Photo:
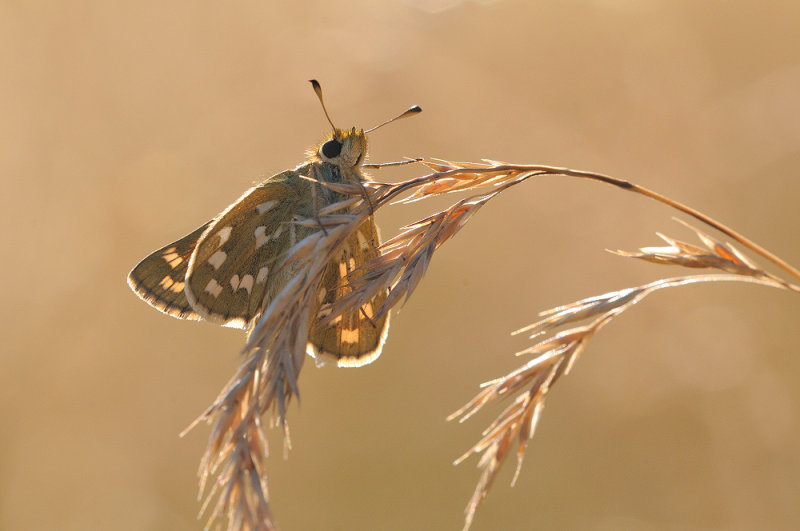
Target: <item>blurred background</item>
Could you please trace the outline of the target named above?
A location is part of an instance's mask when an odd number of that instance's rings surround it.
[[[126,286],[126,274],[143,256],[205,223],[257,181],[298,163],[329,128],[307,80],[319,78],[336,125],[369,127],[417,103],[426,112],[370,135],[372,162],[414,156],[551,164],[603,172],[647,186],[718,218],[795,265],[800,264],[798,193],[800,189],[800,3],[596,0],[562,2],[415,0],[336,2],[45,2],[4,0],[0,5],[0,175],[3,183],[2,348],[0,372],[0,529],[198,529],[195,473],[209,430],[201,425],[182,440],[177,436],[214,398],[238,365],[242,332],[167,318],[141,302]],[[508,332],[531,322],[542,309],[683,272],[613,256],[603,250],[657,245],[656,230],[694,243],[694,235],[673,221],[674,212],[646,199],[593,183],[553,177],[527,183],[494,200],[438,253],[413,299],[395,316],[382,358],[355,371],[307,364],[301,377],[302,403],[289,411],[294,449],[284,461],[275,430],[268,478],[274,511],[282,530],[351,529],[460,529],[465,505],[479,476],[474,458],[455,468],[451,462],[473,444],[500,408],[491,408],[461,426],[444,420],[485,382],[521,364],[512,354],[530,343]],[[473,529],[792,529],[800,523],[800,358],[798,354],[800,297],[752,285],[692,286],[656,294],[601,331],[569,376],[555,386],[515,488],[509,487],[513,465],[504,470],[477,515]],[[450,201],[385,208],[379,218],[384,236]],[[401,180],[421,171],[410,167],[381,171],[380,180]]]

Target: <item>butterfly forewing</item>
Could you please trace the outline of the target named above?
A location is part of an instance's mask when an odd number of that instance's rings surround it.
[[[197,320],[202,318],[187,301],[184,291],[186,274],[191,256],[201,235],[209,227],[208,222],[185,237],[156,251],[141,261],[128,275],[128,283],[137,295],[153,307],[167,314],[180,319]]]
[[[186,295],[193,308],[205,319],[233,327],[246,328],[249,323],[263,308],[263,304],[274,296],[282,287],[288,272],[276,268],[287,249],[296,242],[302,230],[292,222],[303,210],[301,203],[309,185],[302,182],[300,175],[305,166],[276,175],[248,191],[217,218],[201,236],[192,256],[186,278]]]

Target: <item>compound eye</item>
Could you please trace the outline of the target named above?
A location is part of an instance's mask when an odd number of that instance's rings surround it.
[[[321,148],[321,153],[327,158],[332,159],[338,156],[341,152],[343,144],[333,138],[323,144]]]

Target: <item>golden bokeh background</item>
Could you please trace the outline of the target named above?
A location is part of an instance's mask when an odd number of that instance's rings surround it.
[[[211,218],[255,181],[296,165],[328,128],[307,79],[319,78],[336,125],[371,126],[415,103],[426,109],[419,117],[394,124],[370,136],[373,162],[417,156],[562,165],[625,177],[704,211],[799,265],[800,121],[800,3],[603,0],[558,2],[427,0],[335,2],[51,2],[4,0],[0,5],[0,165],[3,187],[3,343],[0,372],[0,529],[198,530],[195,471],[209,430],[203,425],[181,440],[176,435],[210,403],[235,369],[243,339],[241,332],[166,318],[136,299],[124,279],[140,258]],[[375,364],[353,371],[307,364],[301,378],[302,403],[289,411],[294,447],[285,461],[274,429],[269,482],[274,511],[282,530],[353,530],[461,529],[462,511],[478,478],[474,459],[456,468],[450,463],[476,440],[498,407],[460,425],[443,419],[473,395],[479,383],[507,372],[522,362],[511,355],[528,343],[509,334],[549,307],[682,271],[618,258],[603,251],[657,244],[655,230],[694,242],[663,205],[598,184],[553,177],[527,183],[494,200],[436,255],[416,294],[394,319],[384,354]],[[555,387],[515,488],[509,488],[512,465],[504,470],[478,514],[473,529],[792,529],[800,525],[800,328],[800,297],[751,285],[706,285],[657,294],[602,330],[569,376]],[[379,219],[385,236],[447,202],[385,208]],[[381,180],[400,180],[419,169],[382,171]]]

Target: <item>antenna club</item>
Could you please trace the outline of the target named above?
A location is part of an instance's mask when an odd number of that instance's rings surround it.
[[[414,105],[399,115],[365,131],[365,133],[369,133],[376,130],[381,127],[396,120],[408,117],[422,112],[422,108],[418,105]]]
[[[308,81],[312,84],[313,89],[319,100],[326,118],[333,129],[336,130],[336,128],[331,120],[324,103],[321,86],[316,79],[312,79]]]

